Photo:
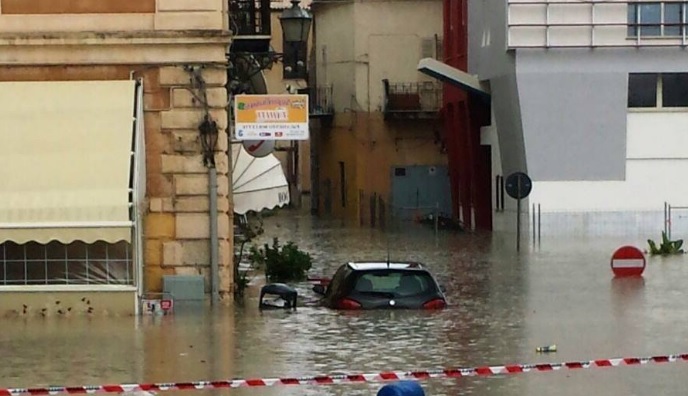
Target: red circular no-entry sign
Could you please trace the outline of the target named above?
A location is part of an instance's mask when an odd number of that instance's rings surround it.
[[[611,260],[611,267],[615,276],[641,276],[644,271],[646,264],[645,256],[641,250],[633,246],[622,246],[613,253]]]

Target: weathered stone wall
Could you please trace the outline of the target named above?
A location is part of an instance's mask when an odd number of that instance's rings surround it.
[[[198,128],[204,114],[203,107],[192,97],[190,76],[183,66],[205,65],[202,75],[206,83],[210,113],[220,126],[216,157],[218,176],[218,222],[222,295],[229,301],[232,295],[232,212],[228,178],[230,162],[227,156],[226,69],[226,53],[230,40],[225,0],[83,0],[78,2],[66,0],[0,0],[0,81],[123,80],[142,77],[144,83],[144,95],[148,212],[144,219],[145,291],[161,291],[163,274],[201,274],[206,275],[208,290],[210,261],[208,171],[203,164]]]
[[[27,32],[31,33],[48,32],[52,34],[56,32],[75,32],[94,31],[105,32],[184,30],[228,30],[228,17],[225,0],[53,0],[0,0],[0,32]]]
[[[144,101],[147,150],[147,188],[150,212],[145,221],[146,250],[145,255],[147,290],[158,292],[161,288],[161,277],[165,274],[204,274],[209,288],[210,276],[208,170],[202,163],[202,149],[198,127],[205,113],[203,106],[194,96],[202,97],[201,93],[192,87],[189,72],[179,65],[160,68],[157,81],[146,89]],[[218,175],[218,212],[221,279],[220,289],[223,294],[231,293],[232,277],[231,265],[232,259],[231,211],[228,173],[230,168],[227,152],[227,96],[225,88],[226,72],[220,68],[207,68],[201,73],[207,85],[206,93],[211,115],[221,129],[216,150],[216,167]]]

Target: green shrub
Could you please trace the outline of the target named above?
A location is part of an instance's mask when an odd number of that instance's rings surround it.
[[[300,250],[296,244],[289,242],[284,245],[280,245],[278,238],[274,238],[271,246],[266,243],[260,248],[253,246],[251,247],[249,257],[251,261],[259,267],[264,268],[266,277],[271,282],[280,282],[299,281],[305,279],[307,271],[312,267],[312,258],[309,253]]]
[[[659,255],[680,254],[685,252],[682,248],[683,240],[681,239],[673,241],[670,241],[666,233],[663,230],[662,235],[662,241],[659,248],[653,240],[648,239],[648,243],[650,248],[650,255]]]

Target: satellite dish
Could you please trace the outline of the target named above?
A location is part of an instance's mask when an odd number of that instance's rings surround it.
[[[244,140],[242,143],[245,150],[248,154],[254,157],[259,158],[266,157],[274,151],[275,145],[275,140]]]

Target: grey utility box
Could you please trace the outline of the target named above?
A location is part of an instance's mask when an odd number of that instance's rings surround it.
[[[205,281],[203,276],[199,275],[163,275],[163,292],[171,294],[174,301],[190,301],[205,300]]]

